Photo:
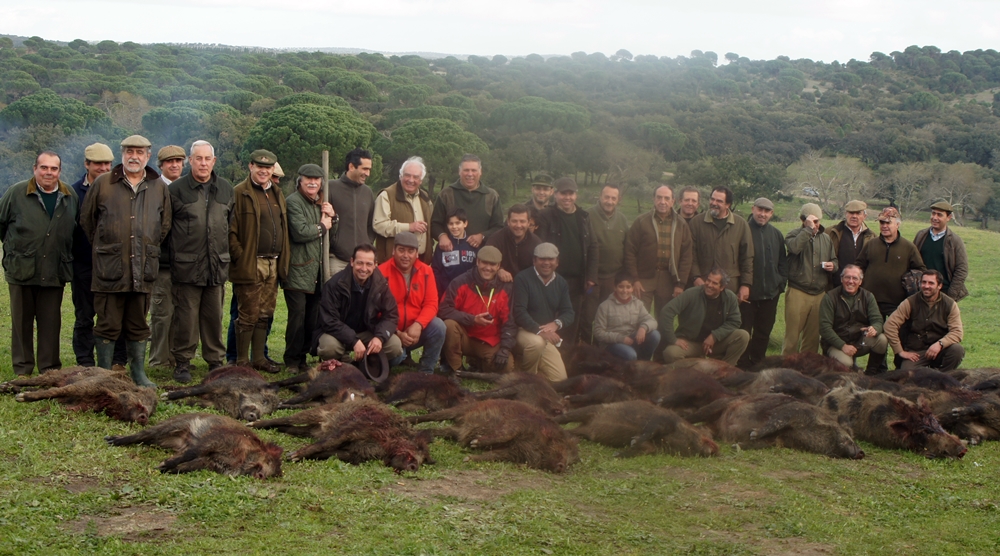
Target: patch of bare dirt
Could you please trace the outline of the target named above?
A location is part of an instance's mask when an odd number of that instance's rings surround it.
[[[552,479],[541,475],[508,474],[504,473],[497,474],[476,470],[452,471],[446,476],[430,479],[412,480],[402,479],[395,483],[385,486],[383,490],[400,494],[418,500],[425,500],[445,498],[454,498],[477,502],[492,501],[519,490],[551,489]]]
[[[147,540],[151,537],[162,536],[170,531],[177,518],[171,513],[152,507],[138,506],[132,507],[120,508],[113,510],[107,515],[84,515],[67,524],[68,528],[78,534],[94,530],[99,537],[119,536],[126,540]]]
[[[36,477],[27,479],[28,482],[50,486],[58,486],[64,488],[68,492],[72,494],[79,494],[92,491],[103,490],[107,490],[96,477],[78,474],[60,474],[47,477]]]

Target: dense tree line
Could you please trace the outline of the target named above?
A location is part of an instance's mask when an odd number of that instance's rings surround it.
[[[75,40],[63,46],[35,36],[18,43],[0,37],[0,87],[5,105],[0,112],[0,183],[5,186],[26,177],[35,150],[54,147],[67,154],[67,177],[82,172],[81,147],[99,138],[113,145],[125,134],[144,133],[157,145],[207,139],[217,146],[221,160],[216,170],[230,179],[241,179],[249,152],[263,146],[275,151],[289,171],[328,148],[334,161],[355,145],[369,147],[377,152],[375,185],[389,185],[404,158],[418,153],[427,159],[432,190],[455,179],[455,160],[466,151],[483,156],[487,182],[506,196],[525,196],[524,186],[536,173],[575,174],[585,183],[618,182],[641,197],[666,176],[678,184],[731,185],[741,199],[809,189],[805,177],[824,183],[820,197],[832,205],[849,193],[881,198],[913,211],[944,197],[959,203],[966,218],[987,221],[1000,217],[994,198],[1000,176],[1000,92],[1000,53],[993,50],[943,52],[933,45],[871,55],[868,61],[820,62],[804,59],[751,60],[734,53],[692,52],[690,56],[659,57],[619,51],[612,55],[577,52],[568,56],[484,57],[426,59],[416,56],[352,55],[155,45]],[[852,167],[849,181],[838,181],[838,166]]]

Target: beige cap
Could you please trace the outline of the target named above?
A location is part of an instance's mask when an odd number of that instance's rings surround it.
[[[859,212],[867,210],[867,205],[865,202],[858,200],[852,200],[846,204],[845,209],[846,212]]]
[[[169,145],[159,149],[157,156],[159,162],[174,159],[186,159],[186,153],[182,147],[175,145]]]
[[[132,135],[121,141],[120,146],[123,147],[151,147],[150,141],[144,137],[140,135]]]
[[[822,220],[822,210],[818,204],[812,203],[807,203],[802,206],[800,213],[800,217],[814,216],[818,219]]]
[[[483,246],[477,254],[477,258],[487,263],[498,264],[502,262],[502,254],[499,249],[493,246]]]
[[[85,160],[93,162],[113,162],[114,156],[111,149],[107,145],[100,143],[95,143],[85,147]]]
[[[273,176],[275,176],[279,178],[286,176],[285,175],[279,163],[275,162],[273,169]]]
[[[534,257],[543,258],[557,258],[559,255],[559,250],[553,243],[542,243],[536,246],[533,253]]]

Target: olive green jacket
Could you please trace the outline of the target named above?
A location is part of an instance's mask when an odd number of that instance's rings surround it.
[[[21,285],[61,287],[72,278],[72,259],[73,233],[76,226],[78,199],[74,190],[62,182],[58,183],[58,194],[53,216],[49,216],[39,195],[36,181],[32,178],[10,187],[0,200],[0,239],[3,243],[3,267],[6,281],[10,284]]]
[[[290,263],[287,278],[282,281],[282,287],[287,290],[303,292],[311,294],[315,292],[320,276],[322,261],[322,242],[324,230],[320,223],[322,215],[321,207],[304,196],[297,190],[286,198],[286,204],[288,219],[288,233],[290,241]]]

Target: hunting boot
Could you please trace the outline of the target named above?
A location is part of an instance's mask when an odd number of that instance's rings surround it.
[[[112,369],[112,361],[114,356],[115,342],[106,338],[95,337],[95,345],[97,356],[97,365],[98,367],[110,370]]]
[[[870,352],[868,357],[868,361],[865,370],[866,375],[872,376],[888,371],[885,367],[886,357],[885,353]]]
[[[146,341],[127,341],[127,349],[129,357],[129,363],[130,375],[133,381],[139,386],[156,388],[156,385],[147,378],[145,371]]]
[[[246,367],[250,367],[250,356],[251,346],[255,329],[245,330],[237,327],[236,332],[236,358],[235,365]]]
[[[280,371],[280,366],[268,359],[264,353],[264,349],[267,338],[267,326],[256,326],[252,332],[252,340],[251,349],[253,360],[252,364],[254,369],[270,373],[276,373]]]

